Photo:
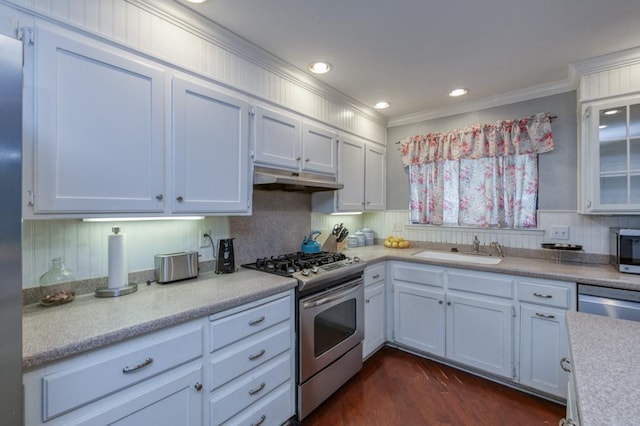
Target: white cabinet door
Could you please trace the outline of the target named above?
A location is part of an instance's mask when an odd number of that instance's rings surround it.
[[[514,379],[513,366],[513,309],[511,301],[502,301],[489,299],[485,297],[447,293],[446,333],[446,358],[492,373]]]
[[[386,206],[386,148],[372,144],[367,144],[366,148],[365,169],[365,210],[370,211],[385,210]]]
[[[365,329],[363,345],[363,358],[367,357],[376,349],[385,343],[386,339],[385,330],[386,326],[385,313],[385,288],[384,281],[365,287],[364,298],[365,296],[364,315]]]
[[[302,164],[303,170],[311,172],[318,172],[333,175],[337,173],[337,133],[306,123],[303,126],[303,135],[302,139],[303,147],[303,153],[302,157],[304,160]]]
[[[398,281],[394,281],[393,285],[394,301],[394,340],[398,343],[443,357],[445,353],[445,322],[444,291],[435,288]]]
[[[636,96],[615,98],[583,105],[583,123],[580,141],[581,147],[580,169],[582,176],[581,198],[580,207],[584,213],[605,214],[610,213],[637,214],[640,207],[640,99]]]
[[[301,125],[301,121],[296,118],[257,106],[255,118],[255,162],[261,164],[275,166],[288,169],[297,170],[300,168],[301,153],[300,154],[302,136]]]
[[[364,204],[365,170],[365,144],[357,140],[344,137],[340,139],[339,148],[339,154],[338,181],[342,183],[345,187],[337,192],[338,202],[338,211],[362,211]]]
[[[559,366],[562,358],[568,358],[568,340],[565,322],[565,310],[540,306],[521,304],[520,327],[520,383],[563,398],[567,397],[568,374]]]
[[[43,27],[37,29],[35,49],[36,127],[34,154],[34,171],[35,213],[157,212],[164,211],[164,178],[165,174],[164,151],[164,72],[139,58],[112,51],[105,46],[81,37],[77,34],[53,32]]]
[[[173,170],[173,186],[172,211],[180,213],[245,213],[249,211],[249,130],[249,107],[247,102],[218,92],[210,87],[174,77],[173,84],[173,132],[172,136]]]

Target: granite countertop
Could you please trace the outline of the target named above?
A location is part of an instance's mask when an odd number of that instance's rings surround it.
[[[347,249],[343,252],[350,257],[356,256],[369,263],[391,260],[409,261],[417,263],[428,264],[490,272],[519,275],[538,278],[573,282],[640,291],[640,275],[620,273],[609,264],[561,263],[543,259],[506,256],[498,265],[491,265],[462,262],[426,259],[414,256],[413,254],[426,249],[413,247],[404,249],[395,249],[377,245],[372,246]]]
[[[566,318],[569,340],[571,367],[576,387],[576,395],[580,424],[584,426],[597,425],[628,425],[637,424],[640,413],[640,385],[640,372],[638,358],[640,351],[640,322],[629,321],[577,312],[569,312]]]
[[[92,294],[80,296],[70,303],[52,307],[29,305],[23,308],[23,370],[39,365],[182,322],[203,317],[294,288],[298,284],[295,279],[244,269],[232,274],[218,275],[212,272],[201,273],[197,279],[163,285],[155,284],[148,285],[140,284],[137,292],[116,298],[97,298]]]
[[[197,279],[164,285],[153,284],[149,286],[142,284],[136,293],[116,298],[97,299],[92,294],[79,296],[69,304],[46,308],[36,305],[25,306],[23,313],[23,368],[28,369],[59,359],[182,322],[202,317],[231,308],[296,287],[296,280],[241,268],[237,273],[216,276],[213,272],[202,273]],[[423,250],[419,248],[393,249],[382,246],[370,246],[345,250],[346,256],[357,256],[371,264],[388,260],[398,260],[492,272],[568,281],[636,290],[640,290],[640,275],[620,274],[608,265],[560,264],[547,260],[506,256],[498,265],[488,265],[432,260],[414,257],[413,253]]]

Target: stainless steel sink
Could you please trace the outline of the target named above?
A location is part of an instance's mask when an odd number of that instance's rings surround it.
[[[414,256],[426,259],[450,261],[465,263],[475,263],[480,264],[495,265],[500,263],[502,259],[501,257],[495,257],[487,255],[477,254],[470,254],[454,252],[435,251],[429,250],[425,250],[412,254]]]

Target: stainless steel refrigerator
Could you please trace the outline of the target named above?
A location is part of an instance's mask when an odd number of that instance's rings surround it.
[[[22,352],[22,281],[21,242],[22,216],[21,212],[22,160],[22,69],[23,59],[21,42],[6,36],[0,35],[0,424],[6,426],[21,425],[23,421]]]

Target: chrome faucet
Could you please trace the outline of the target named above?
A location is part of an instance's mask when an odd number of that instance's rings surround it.
[[[475,253],[479,253],[480,246],[480,242],[477,236],[474,236],[473,245],[473,252]]]
[[[490,243],[490,246],[495,247],[497,252],[500,257],[504,257],[503,251],[501,245],[496,241]]]

